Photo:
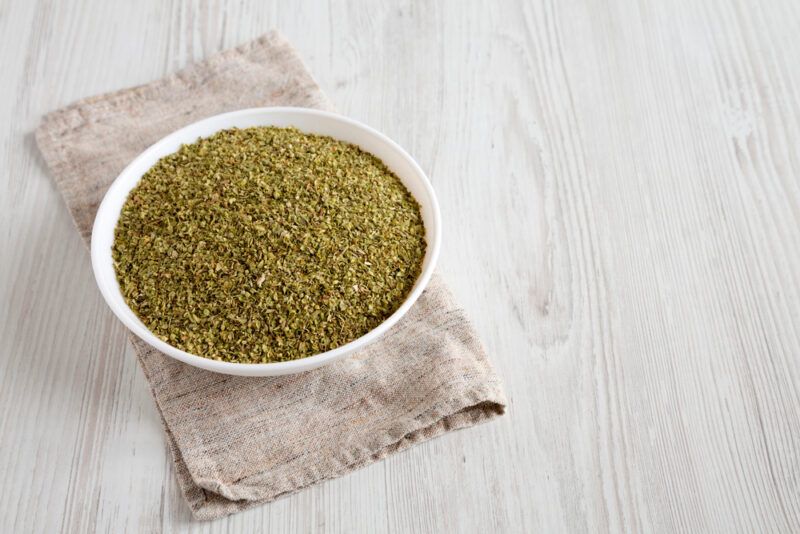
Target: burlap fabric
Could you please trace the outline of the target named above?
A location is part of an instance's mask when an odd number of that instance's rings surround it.
[[[131,336],[131,340],[155,398],[176,467],[177,478],[195,518],[212,519],[269,501],[326,479],[336,477],[445,432],[482,422],[504,413],[503,389],[466,317],[437,275],[429,287],[404,319],[371,347],[345,360],[307,373],[274,378],[244,378],[211,373],[177,362]],[[168,133],[204,117],[241,108],[278,105],[332,109],[290,45],[275,32],[253,42],[228,51],[153,83],[84,100],[47,115],[36,133],[37,142],[83,238],[88,242],[95,212],[108,186],[123,168],[144,149]]]

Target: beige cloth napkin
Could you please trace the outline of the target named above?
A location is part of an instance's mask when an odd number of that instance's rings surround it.
[[[212,373],[185,365],[160,353],[131,334],[133,344],[161,414],[180,486],[196,519],[214,519],[289,494],[315,483],[339,476],[435,436],[494,418],[505,411],[503,388],[471,326],[441,280],[436,276],[407,316],[376,343],[352,357],[310,372],[274,378],[243,378]],[[242,108],[279,105],[332,109],[330,104],[282,35],[273,32],[251,43],[223,53],[153,83],[87,99],[47,115],[36,133],[37,142],[84,240],[88,242],[96,209],[110,183],[133,158],[160,138],[185,125],[211,115]]]

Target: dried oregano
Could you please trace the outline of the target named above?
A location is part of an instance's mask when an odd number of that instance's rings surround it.
[[[364,335],[392,314],[406,297],[419,274],[426,246],[419,206],[400,181],[379,159],[355,146],[327,137],[303,133],[293,128],[259,127],[226,130],[183,147],[158,161],[129,194],[116,228],[113,255],[118,282],[129,306],[152,332],[165,341],[190,353],[225,361],[250,363],[292,360],[335,348]]]

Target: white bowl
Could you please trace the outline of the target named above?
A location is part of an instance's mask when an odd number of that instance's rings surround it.
[[[364,347],[377,339],[402,318],[418,298],[430,280],[439,252],[441,237],[440,211],[432,186],[421,168],[401,147],[384,135],[361,123],[335,114],[304,108],[275,107],[247,109],[213,116],[185,127],[167,136],[147,149],[127,166],[111,185],[99,207],[93,227],[91,243],[91,256],[94,273],[101,293],[116,316],[135,334],[150,345],[167,355],[188,364],[211,371],[232,375],[255,376],[283,375],[305,371],[330,363]],[[223,362],[205,358],[181,350],[156,337],[139,319],[127,305],[118,285],[112,258],[114,232],[120,213],[129,193],[143,176],[159,159],[176,151],[183,144],[193,143],[200,137],[207,137],[218,131],[234,127],[245,128],[254,126],[293,126],[304,132],[325,135],[357,145],[381,159],[400,179],[419,203],[425,227],[427,246],[421,273],[405,301],[388,319],[361,337],[345,345],[329,351],[293,361],[259,364],[250,364]]]

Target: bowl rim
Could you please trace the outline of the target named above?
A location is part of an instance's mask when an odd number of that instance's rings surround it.
[[[382,133],[363,123],[336,113],[308,108],[277,106],[249,108],[213,115],[191,123],[164,136],[139,154],[118,174],[105,193],[94,218],[91,241],[91,259],[95,280],[106,303],[126,327],[149,345],[173,358],[198,368],[225,374],[251,376],[268,376],[297,373],[319,367],[343,357],[376,341],[402,318],[417,300],[429,283],[437,262],[441,244],[441,214],[437,198],[428,177],[416,161],[397,143]],[[133,321],[125,311],[136,317],[123,297],[121,310],[112,296],[122,296],[115,273],[109,282],[104,264],[111,252],[100,244],[96,237],[105,217],[101,215],[109,211],[110,198],[114,192],[127,186],[128,180],[124,179],[142,160],[148,158],[178,137],[209,122],[262,113],[285,113],[323,117],[344,123],[348,127],[362,130],[386,144],[408,163],[421,182],[431,204],[432,220],[424,222],[432,225],[433,241],[427,243],[429,260],[417,279],[415,286],[397,310],[379,325],[360,337],[340,347],[299,359],[282,362],[262,363],[239,363],[214,360],[184,351],[162,340],[141,324]],[[141,174],[127,192],[126,196],[141,179]],[[120,215],[116,213],[114,228]]]

